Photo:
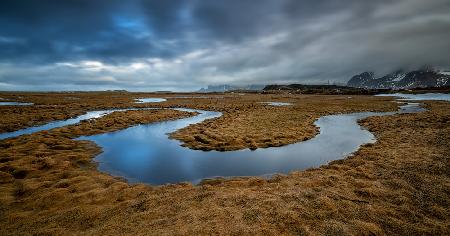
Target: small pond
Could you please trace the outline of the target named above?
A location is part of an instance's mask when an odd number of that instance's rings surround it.
[[[28,106],[33,105],[33,103],[29,103],[17,102],[0,102],[0,106]]]
[[[433,93],[415,94],[393,93],[394,94],[380,94],[375,96],[390,96],[397,97],[401,98],[399,100],[419,101],[428,100],[435,100],[450,101],[450,94],[440,93]]]
[[[163,98],[138,98],[140,99],[135,99],[136,101],[136,103],[154,103],[167,101],[167,99]]]
[[[272,106],[288,106],[292,105],[292,103],[280,102],[260,102],[260,103]]]

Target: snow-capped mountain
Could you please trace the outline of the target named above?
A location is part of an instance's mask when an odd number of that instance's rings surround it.
[[[202,88],[197,92],[225,92],[235,90],[261,90],[266,86],[264,85],[260,85],[254,84],[242,86],[236,86],[224,84],[225,85],[208,85],[208,87],[206,88]]]
[[[419,70],[407,72],[400,70],[394,72],[379,78],[375,78],[373,72],[365,72],[359,75],[355,75],[348,81],[347,86],[360,88],[381,89],[385,88],[388,89],[405,89],[423,87],[439,87],[450,86],[450,73],[446,72],[439,72],[431,70]]]
[[[347,82],[347,86],[354,87],[361,87],[368,86],[374,78],[374,73],[372,72],[364,72],[362,73],[354,76]]]

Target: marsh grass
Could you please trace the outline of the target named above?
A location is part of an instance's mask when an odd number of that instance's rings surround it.
[[[70,234],[101,235],[133,234],[140,235],[205,235],[218,234],[241,235],[426,235],[450,235],[450,229],[450,147],[450,104],[445,102],[426,102],[428,111],[423,113],[376,117],[371,117],[359,122],[377,136],[377,143],[363,147],[351,156],[320,167],[291,173],[287,175],[276,175],[268,179],[255,177],[205,180],[199,185],[185,183],[156,186],[127,183],[122,179],[98,172],[92,160],[101,150],[93,143],[86,141],[74,141],[73,137],[115,130],[133,125],[136,121],[149,122],[192,115],[181,113],[149,112],[113,113],[94,122],[85,123],[0,141],[0,235],[66,235]],[[234,104],[205,99],[201,102],[181,100],[178,105],[222,111],[230,123],[237,122],[236,127],[244,126],[239,119],[233,120],[233,112],[253,113],[260,110],[251,106],[255,98],[242,98],[242,102],[233,99]],[[346,100],[335,100],[317,96],[317,102],[306,102],[302,96],[298,98],[290,97],[272,97],[277,100],[309,104],[303,108],[314,114],[316,110],[325,109],[324,113],[335,112],[350,112],[353,108],[348,108]],[[358,109],[374,109],[385,110],[391,107],[390,103],[362,97],[362,103],[355,102]],[[211,121],[210,126],[225,129],[226,123]],[[330,109],[312,107],[319,105],[324,106],[329,103]],[[287,126],[279,129],[281,133],[291,127]],[[141,117],[132,122],[127,117]],[[275,136],[264,139],[276,140]],[[17,171],[25,173],[14,176]],[[212,132],[209,127],[204,133]]]

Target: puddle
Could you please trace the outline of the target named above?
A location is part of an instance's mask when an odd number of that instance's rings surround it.
[[[29,106],[33,105],[33,103],[29,103],[17,102],[0,102],[0,106]]]
[[[414,94],[407,94],[399,93],[396,93],[392,94],[384,94],[374,95],[377,96],[386,96],[397,97],[401,98],[397,100],[402,100],[407,101],[405,100],[414,101],[433,100],[439,100],[446,101],[450,101],[450,94],[438,93],[434,93]]]
[[[260,103],[272,106],[288,106],[292,105],[292,103],[280,102],[260,102]]]
[[[136,100],[136,103],[155,103],[167,101],[167,99],[163,98],[142,98],[138,99],[134,99]]]

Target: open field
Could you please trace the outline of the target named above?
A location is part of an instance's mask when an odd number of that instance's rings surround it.
[[[256,177],[208,180],[197,186],[187,183],[153,186],[141,184],[130,185],[122,179],[98,172],[92,159],[102,150],[89,141],[76,141],[71,138],[123,129],[132,125],[185,117],[193,114],[170,110],[157,110],[116,112],[97,120],[0,141],[0,235],[55,234],[59,235],[76,234],[98,235],[103,234],[171,235],[176,234],[257,234],[328,235],[351,234],[369,235],[416,234],[449,235],[450,229],[450,102],[426,102],[427,112],[368,118],[360,122],[377,136],[377,143],[364,146],[352,156],[317,168],[265,179]],[[398,104],[388,97],[291,95],[222,94],[209,98],[184,99],[178,98],[155,104],[134,104],[134,97],[165,97],[174,95],[122,93],[80,93],[76,94],[0,94],[1,98],[20,97],[20,101],[32,102],[45,109],[39,110],[26,107],[0,107],[3,130],[12,130],[97,109],[136,107],[186,107],[199,109],[221,111],[223,117],[177,131],[171,137],[184,141],[187,147],[202,149],[232,150],[246,148],[278,146],[311,138],[318,132],[312,124],[316,118],[328,114],[364,111],[392,111],[397,109]],[[273,107],[259,103],[268,101],[291,102],[293,106]],[[65,97],[76,97],[68,102]]]
[[[318,131],[313,124],[315,120],[324,115],[365,111],[396,111],[398,104],[388,101],[392,99],[380,99],[369,96],[359,96],[355,97],[343,96],[331,96],[305,95],[301,96],[289,95],[285,96],[267,95],[263,96],[251,95],[229,101],[225,100],[218,100],[217,105],[207,104],[197,104],[203,109],[218,109],[224,113],[222,117],[185,128],[173,133],[170,137],[183,141],[183,145],[194,149],[227,151],[248,148],[254,149],[265,147],[280,146],[309,139],[313,137]],[[291,106],[272,106],[260,103],[265,101],[272,101],[293,103]]]
[[[364,111],[395,111],[398,107],[398,103],[390,102],[392,98],[367,96],[294,95],[256,94],[208,94],[206,98],[196,94],[157,94],[104,92],[102,93],[61,93],[41,94],[37,93],[9,94],[0,94],[0,97],[17,101],[34,102],[37,106],[29,107],[0,107],[0,114],[3,118],[0,124],[0,131],[10,131],[59,119],[65,119],[92,110],[98,110],[114,108],[147,107],[165,108],[170,107],[182,107],[223,112],[223,116],[218,119],[187,127],[171,135],[170,137],[183,141],[184,145],[194,149],[211,150],[234,150],[248,148],[279,146],[312,138],[318,131],[312,123],[318,118],[323,115]],[[159,103],[145,103],[137,104],[134,99],[144,97],[176,97],[165,102]],[[290,102],[292,106],[273,107],[262,103],[267,101]],[[185,97],[195,97],[190,99]]]

